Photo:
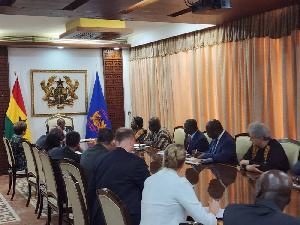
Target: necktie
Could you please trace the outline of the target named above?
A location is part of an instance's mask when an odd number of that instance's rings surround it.
[[[216,148],[217,140],[213,140],[211,147],[211,148],[210,152],[213,154],[215,154],[216,150]]]
[[[190,143],[192,139],[190,135],[189,137],[189,140],[187,145],[186,150],[188,150]]]

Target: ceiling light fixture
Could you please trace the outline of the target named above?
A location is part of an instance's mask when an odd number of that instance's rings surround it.
[[[61,46],[56,47],[59,49],[63,49],[65,47]]]
[[[121,48],[117,47],[114,47],[114,50],[119,50]]]

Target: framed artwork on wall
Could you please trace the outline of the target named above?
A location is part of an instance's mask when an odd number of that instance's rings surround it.
[[[88,109],[87,94],[87,70],[31,70],[31,115],[34,117],[38,117],[51,116],[56,114],[73,115],[82,115],[87,114]]]

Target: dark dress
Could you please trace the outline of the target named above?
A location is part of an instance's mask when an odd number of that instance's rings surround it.
[[[257,168],[262,171],[266,171],[274,169],[283,170],[281,171],[287,172],[290,168],[288,159],[282,146],[278,141],[274,139],[270,139],[266,147],[262,148],[257,148],[252,145],[243,157],[244,160],[249,160],[249,164],[252,165],[252,164],[256,164],[261,165]]]
[[[25,155],[23,146],[22,145],[22,141],[23,143],[26,139],[15,134],[14,134],[11,139],[10,141],[14,157],[15,161],[15,165],[16,171],[28,170],[27,169],[27,164]]]

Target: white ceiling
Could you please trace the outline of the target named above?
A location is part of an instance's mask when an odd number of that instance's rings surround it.
[[[58,36],[66,31],[65,24],[77,18],[48,17],[34,16],[10,15],[0,15],[0,36],[38,36],[45,37],[58,38]],[[138,34],[143,33],[150,30],[160,28],[169,25],[169,23],[159,22],[148,22],[130,21],[126,21],[126,28],[134,29],[134,35]]]

